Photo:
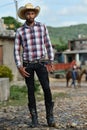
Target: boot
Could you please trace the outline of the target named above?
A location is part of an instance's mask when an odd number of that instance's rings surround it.
[[[46,104],[46,115],[47,123],[49,127],[55,127],[55,122],[54,118],[53,113],[54,102],[50,103],[52,104]]]
[[[37,113],[35,109],[31,109],[30,112],[32,121],[30,126],[33,128],[38,126],[38,124]]]

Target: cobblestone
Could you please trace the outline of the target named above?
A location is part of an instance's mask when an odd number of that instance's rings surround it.
[[[0,130],[29,130],[33,129],[38,130],[87,130],[87,87],[85,86],[81,86],[83,87],[75,89],[73,88],[68,88],[59,86],[57,87],[52,87],[52,93],[58,92],[58,93],[62,92],[67,94],[68,96],[69,97],[62,98],[60,97],[55,99],[54,114],[55,119],[57,124],[57,127],[55,128],[49,128],[47,125],[46,119],[46,115],[45,110],[44,103],[43,101],[39,102],[37,102],[38,118],[39,122],[39,126],[36,128],[30,128],[31,116],[29,113],[28,108],[26,103],[26,106],[14,106],[2,107],[0,110]]]

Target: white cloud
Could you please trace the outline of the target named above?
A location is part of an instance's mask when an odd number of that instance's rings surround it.
[[[77,6],[67,7],[69,8],[65,7],[60,10],[58,10],[57,14],[61,16],[62,15],[66,16],[65,15],[67,16],[72,15],[70,16],[75,15],[75,16],[78,15],[83,15],[87,14],[87,7],[85,5],[85,7],[80,5],[79,4],[77,8]]]
[[[82,0],[83,5],[84,4],[87,4],[87,0]]]

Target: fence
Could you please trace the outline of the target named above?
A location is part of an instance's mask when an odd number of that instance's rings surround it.
[[[55,71],[62,70],[66,70],[72,68],[76,63],[77,62],[73,61],[70,63],[54,63],[53,66],[53,70]],[[50,65],[49,64],[46,66],[48,71],[50,72],[52,69]]]

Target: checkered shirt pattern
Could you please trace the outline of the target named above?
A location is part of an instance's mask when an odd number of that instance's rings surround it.
[[[23,60],[27,61],[31,61],[38,60],[44,57],[46,57],[46,52],[47,52],[49,60],[51,60],[51,62],[54,58],[53,50],[49,36],[47,28],[45,25],[38,22],[35,22],[34,26],[30,27],[32,26],[27,26],[26,22],[24,25],[17,29],[15,37],[14,50],[14,56],[16,64],[18,67],[22,65],[21,58],[21,52],[20,54],[21,47],[21,45],[23,49],[22,56],[22,60],[25,61]]]

